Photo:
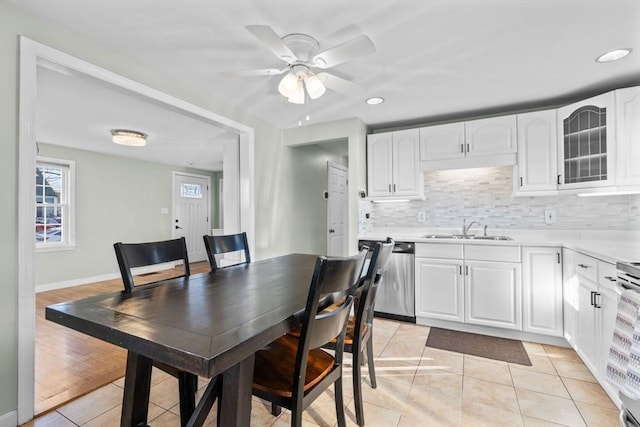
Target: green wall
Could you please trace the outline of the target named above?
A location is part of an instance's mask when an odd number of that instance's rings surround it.
[[[171,214],[161,214],[161,208],[168,208],[171,213],[172,199],[172,170],[210,176],[214,183],[213,172],[149,162],[47,144],[38,143],[39,155],[75,161],[75,187],[76,248],[72,250],[36,253],[35,285],[86,278],[119,272],[112,246],[117,241],[133,242],[171,239],[172,235]],[[212,211],[217,211],[216,191],[212,196],[213,202]]]

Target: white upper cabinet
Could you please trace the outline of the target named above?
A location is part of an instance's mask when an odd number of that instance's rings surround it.
[[[640,185],[640,147],[640,87],[633,87],[631,88],[620,89],[615,91],[616,107],[617,146],[616,183],[620,186],[636,186]]]
[[[420,161],[465,158],[465,126],[464,122],[453,123],[426,127],[420,129]]]
[[[475,120],[424,127],[420,129],[420,166],[422,170],[434,170],[491,166],[515,165],[516,160],[515,155],[517,147],[516,140],[516,119],[514,115]]]
[[[423,176],[419,169],[419,129],[413,129],[368,135],[367,151],[368,197],[413,197],[422,195],[424,190]]]
[[[515,153],[517,149],[516,136],[516,115],[503,116],[469,121],[465,122],[466,155],[470,157]]]
[[[614,93],[610,92],[557,109],[558,131],[558,188],[563,189],[576,189],[592,187],[610,186],[615,184],[615,136]]]
[[[557,141],[556,110],[546,110],[517,115],[517,151],[518,163],[514,175],[516,195],[532,195],[543,193],[548,194],[555,194],[557,187]]]

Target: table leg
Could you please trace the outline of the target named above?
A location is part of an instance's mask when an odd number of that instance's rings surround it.
[[[229,427],[227,426],[247,427],[250,425],[251,415],[251,406],[254,360],[254,355],[251,355],[228,370],[225,370],[222,376],[222,388],[221,395],[218,402],[218,426]]]
[[[127,357],[125,380],[121,421],[121,427],[135,427],[141,425],[146,425],[149,400],[152,368],[153,364],[152,360],[129,350]]]

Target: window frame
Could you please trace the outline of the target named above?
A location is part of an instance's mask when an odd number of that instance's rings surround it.
[[[62,206],[63,213],[61,242],[36,242],[34,230],[34,240],[36,252],[46,252],[67,250],[71,250],[76,247],[75,234],[75,161],[64,159],[40,156],[36,156],[35,174],[37,168],[42,166],[59,167],[65,170],[63,188],[67,189]],[[34,222],[37,215],[37,209],[39,205],[34,199]]]

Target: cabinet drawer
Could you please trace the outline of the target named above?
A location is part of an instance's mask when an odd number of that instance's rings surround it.
[[[598,260],[598,283],[603,286],[615,292],[615,287],[617,280],[617,274],[615,265],[610,263]]]
[[[575,258],[575,269],[576,273],[594,282],[598,282],[598,261],[594,258],[578,253]]]
[[[441,258],[454,259],[463,259],[463,244],[449,244],[427,243],[416,243],[415,248],[415,257]]]
[[[521,262],[520,250],[520,246],[480,245],[465,245],[465,259],[470,260],[492,261],[505,262]]]

